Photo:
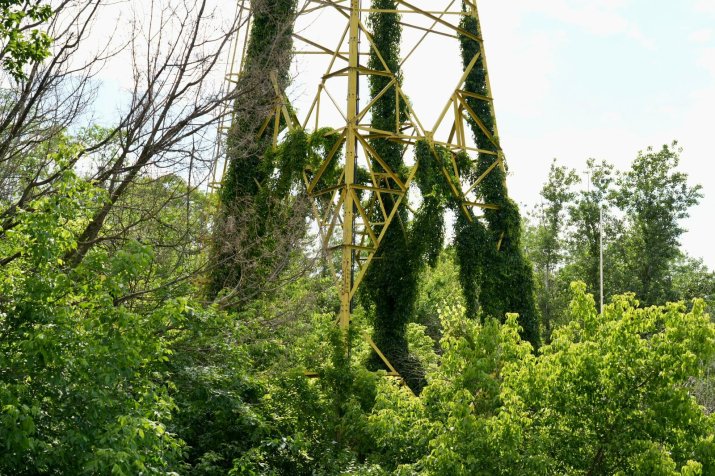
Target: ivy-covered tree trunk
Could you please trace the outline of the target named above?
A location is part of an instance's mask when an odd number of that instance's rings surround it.
[[[401,205],[392,223],[387,230],[379,249],[366,275],[365,284],[366,293],[374,305],[374,331],[373,340],[396,369],[413,389],[420,388],[423,374],[418,364],[410,359],[406,334],[406,326],[413,313],[417,290],[419,264],[410,258],[409,228],[407,209]],[[399,13],[372,13],[369,18],[369,24],[372,29],[373,39],[390,71],[400,78],[400,52],[401,30]],[[396,132],[401,119],[401,111],[396,110],[398,87],[392,87],[378,99],[372,109],[372,127],[379,130]],[[386,139],[372,139],[370,143],[374,150],[391,169],[404,178],[403,145]],[[376,97],[391,81],[390,76],[372,75],[369,79],[371,97]],[[370,54],[368,66],[371,70],[384,71],[385,66],[373,49]],[[395,10],[397,6],[395,0],[373,0],[372,9]],[[381,198],[388,216],[397,204],[395,195],[384,193]],[[384,367],[379,358],[374,355],[374,367]],[[386,179],[392,188],[396,187],[392,180]],[[381,216],[380,209],[373,212],[377,217]],[[380,169],[378,162],[373,160],[374,167]]]
[[[484,315],[504,319],[506,313],[518,313],[523,337],[537,347],[540,341],[539,319],[534,297],[533,269],[521,250],[521,219],[517,205],[507,195],[504,166],[496,166],[476,189],[486,203],[497,205],[497,210],[485,209],[486,231],[482,222],[475,220],[469,224],[458,222],[456,240],[457,252],[462,270],[461,275],[468,306],[474,307],[475,296],[479,295],[479,305]],[[469,96],[466,101],[489,134],[489,136],[471,116],[469,122],[475,141],[479,148],[493,153],[479,153],[475,174],[478,178],[491,167],[500,152],[493,111],[488,101]],[[467,78],[464,88],[467,92],[484,96],[489,94],[483,54]],[[481,43],[465,35],[460,35],[463,64],[466,69],[476,55],[480,53]],[[464,15],[461,24],[462,29],[478,37],[482,37],[478,19],[471,15]],[[485,234],[486,240],[477,240]],[[463,3],[465,11],[469,8]]]
[[[215,298],[224,288],[250,287],[251,279],[246,268],[252,273],[260,272],[256,262],[271,254],[259,249],[258,242],[267,237],[270,201],[265,183],[274,173],[274,164],[270,155],[273,127],[262,128],[273,112],[278,98],[272,78],[276,78],[280,92],[284,91],[289,81],[289,71],[292,54],[292,36],[295,17],[296,0],[252,0],[253,22],[246,54],[244,68],[236,86],[244,93],[234,106],[232,122],[227,138],[226,157],[228,165],[220,193],[221,214],[217,224],[214,241],[213,268],[209,286],[209,295]]]

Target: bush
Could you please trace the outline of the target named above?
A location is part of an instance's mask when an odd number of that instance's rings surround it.
[[[384,383],[370,421],[385,467],[391,467],[391,461],[402,463],[401,474],[711,474],[715,471],[715,422],[688,392],[687,381],[702,372],[702,362],[709,360],[715,350],[715,328],[704,311],[704,303],[698,300],[689,312],[682,303],[641,309],[631,294],[619,297],[598,316],[592,296],[585,294],[585,284],[572,284],[571,323],[554,332],[553,341],[534,356],[529,345],[520,339],[516,316],[511,315],[503,326],[492,320],[481,324],[463,318],[463,309],[454,308],[441,313],[444,327],[442,366],[426,375],[429,383],[419,399]]]

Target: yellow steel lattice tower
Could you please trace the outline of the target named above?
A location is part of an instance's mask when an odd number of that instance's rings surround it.
[[[373,139],[385,139],[403,144],[407,155],[420,140],[428,144],[465,216],[472,221],[482,209],[497,209],[497,205],[483,202],[477,194],[478,185],[497,167],[504,168],[504,160],[497,133],[491,89],[482,39],[459,27],[463,16],[468,15],[479,21],[476,0],[396,0],[397,10],[379,10],[371,8],[368,0],[301,0],[298,9],[298,18],[312,18],[293,33],[296,57],[324,57],[322,74],[308,78],[302,95],[303,107],[298,107],[289,92],[279,90],[278,82],[272,78],[277,98],[273,116],[266,119],[260,134],[272,130],[274,146],[279,143],[283,127],[316,130],[328,127],[334,130],[339,139],[318,168],[304,173],[305,188],[313,200],[314,217],[319,229],[320,244],[335,277],[341,304],[338,324],[347,333],[351,322],[352,302],[369,266],[382,242],[388,227],[394,226],[398,208],[407,204],[411,184],[420,164],[413,160],[406,172],[392,170],[369,143]],[[430,100],[442,104],[434,122],[429,125],[412,105],[412,100],[395,71],[390,70],[364,21],[367,14],[400,14],[402,27],[417,34],[411,43],[404,45],[401,67],[408,66],[434,38],[450,39],[454,53],[459,53],[459,37],[466,37],[479,43],[480,48],[465,66],[457,64],[461,77],[447,85],[435,71],[430,79]],[[371,107],[391,88],[396,88],[397,108],[405,108],[402,114],[397,114],[396,132],[377,130],[370,126]],[[474,156],[493,156],[493,163],[481,176],[469,182],[461,176],[455,155],[461,152]],[[391,80],[382,91],[368,101],[362,101],[360,95],[361,82],[373,75],[387,77]],[[465,82],[478,63],[486,75],[486,95],[465,91]],[[246,21],[235,45],[228,81],[235,81],[241,72],[235,66],[245,46],[250,21]],[[488,128],[469,105],[467,99],[487,102],[494,125]],[[468,134],[470,120],[476,123],[490,142],[489,150],[477,146]],[[326,183],[323,176],[334,161],[339,161],[341,172],[333,183]],[[382,69],[369,69],[361,60],[371,54],[376,55],[382,64]],[[394,368],[368,336],[365,337],[390,370],[389,374],[399,376]],[[238,11],[250,19],[250,0],[240,0]],[[358,166],[369,172],[369,180],[360,182],[355,179]],[[384,197],[389,194],[396,199],[389,213],[384,204]],[[332,14],[326,35],[326,22],[320,24],[319,19],[326,11]],[[449,151],[450,161],[445,161],[438,148]],[[340,259],[332,259],[337,252]],[[367,210],[380,210],[377,214]]]

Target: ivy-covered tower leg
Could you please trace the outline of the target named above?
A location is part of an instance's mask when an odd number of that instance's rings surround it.
[[[406,334],[406,327],[414,311],[420,263],[410,255],[409,227],[407,208],[404,204],[398,205],[393,195],[385,195],[380,204],[375,204],[374,216],[382,212],[378,207],[384,207],[386,213],[392,213],[396,206],[396,222],[386,230],[384,242],[377,252],[375,261],[366,276],[364,289],[374,307],[374,342],[414,391],[420,388],[422,380],[422,372],[418,363],[410,359]],[[402,100],[398,93],[401,84],[400,53],[402,30],[397,2],[393,0],[372,0],[373,13],[369,16],[368,25],[371,29],[373,42],[376,47],[371,50],[368,65],[369,70],[378,71],[385,65],[392,75],[369,75],[370,96],[373,101],[371,124],[372,129],[397,134],[404,121]],[[387,138],[370,139],[370,144],[378,157],[405,180],[404,145]],[[380,358],[374,355],[374,366],[384,367]],[[373,167],[379,166],[377,159],[373,158]]]
[[[473,308],[477,286],[479,304],[483,315],[502,318],[508,313],[518,313],[523,337],[537,347],[540,343],[540,332],[539,319],[534,297],[533,271],[521,248],[521,217],[516,203],[508,197],[506,185],[506,169],[503,152],[500,145],[479,18],[476,3],[472,1],[463,1],[465,14],[461,22],[462,29],[472,36],[460,35],[463,64],[466,71],[472,65],[464,85],[464,90],[467,94],[464,101],[469,111],[468,121],[476,143],[480,150],[474,175],[479,181],[476,191],[483,201],[497,206],[484,209],[487,228],[477,221],[468,224],[461,219],[457,231],[457,252],[462,269],[462,281],[469,306]]]

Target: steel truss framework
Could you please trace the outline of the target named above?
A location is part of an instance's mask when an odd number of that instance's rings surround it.
[[[468,104],[467,97],[488,103],[493,119],[495,115],[482,38],[460,28],[460,21],[465,14],[479,20],[476,0],[396,0],[397,10],[370,9],[369,0],[302,0],[298,15],[306,15],[328,9],[338,13],[341,24],[332,26],[341,33],[336,44],[326,44],[311,38],[310,27],[293,34],[297,55],[323,55],[328,59],[326,70],[317,83],[312,85],[312,100],[307,110],[294,113],[285,92],[280,90],[274,75],[266,78],[274,83],[276,99],[273,115],[267,118],[260,133],[272,132],[274,146],[278,145],[284,127],[317,130],[329,126],[340,137],[318,169],[304,172],[305,187],[313,200],[313,209],[322,247],[339,289],[341,302],[338,324],[346,333],[350,326],[353,299],[390,226],[402,226],[395,221],[399,206],[407,206],[407,195],[420,163],[413,163],[406,173],[391,169],[371,146],[372,139],[384,139],[402,144],[405,155],[421,140],[428,144],[465,216],[472,221],[478,209],[497,209],[497,205],[481,202],[476,192],[479,185],[496,167],[504,168],[504,158],[496,130],[490,130]],[[460,36],[471,38],[481,44],[478,53],[470,60],[457,84],[439,84],[439,77],[434,78],[436,84],[429,94],[445,104],[435,123],[426,125],[413,108],[397,72],[389,69],[365,22],[367,14],[400,14],[403,28],[419,31],[419,40],[403,49],[401,68],[414,58],[416,51],[436,36],[454,38],[454,49],[458,50]],[[374,104],[393,88],[397,91],[395,108],[403,108],[402,114],[396,114],[395,132],[375,129],[370,126],[370,111]],[[235,82],[239,78],[251,16],[249,0],[240,0],[236,13],[244,25],[233,46],[233,60],[227,74],[227,82]],[[456,158],[461,151],[475,158],[477,154],[493,156],[493,164],[471,184],[461,177]],[[388,77],[389,81],[382,91],[361,107],[359,92],[361,79],[372,76]],[[465,80],[479,62],[486,72],[486,95],[479,95],[464,90]],[[490,150],[479,148],[470,137],[468,119],[477,124],[489,141]],[[341,172],[336,182],[327,184],[323,177],[333,161],[339,161]],[[377,55],[382,66],[378,69],[369,69],[361,60],[371,54]],[[389,369],[389,375],[400,376],[370,338],[365,337]],[[369,184],[358,183],[355,176],[359,166],[369,171]],[[387,195],[393,196],[395,205],[388,211],[384,202]],[[326,119],[323,111],[327,107],[339,112]],[[333,87],[341,79],[339,87],[348,88],[337,95]],[[449,151],[450,159],[446,161],[438,149]],[[333,264],[339,260],[332,258],[335,253],[340,253],[340,269]],[[337,98],[346,98],[344,107]]]

